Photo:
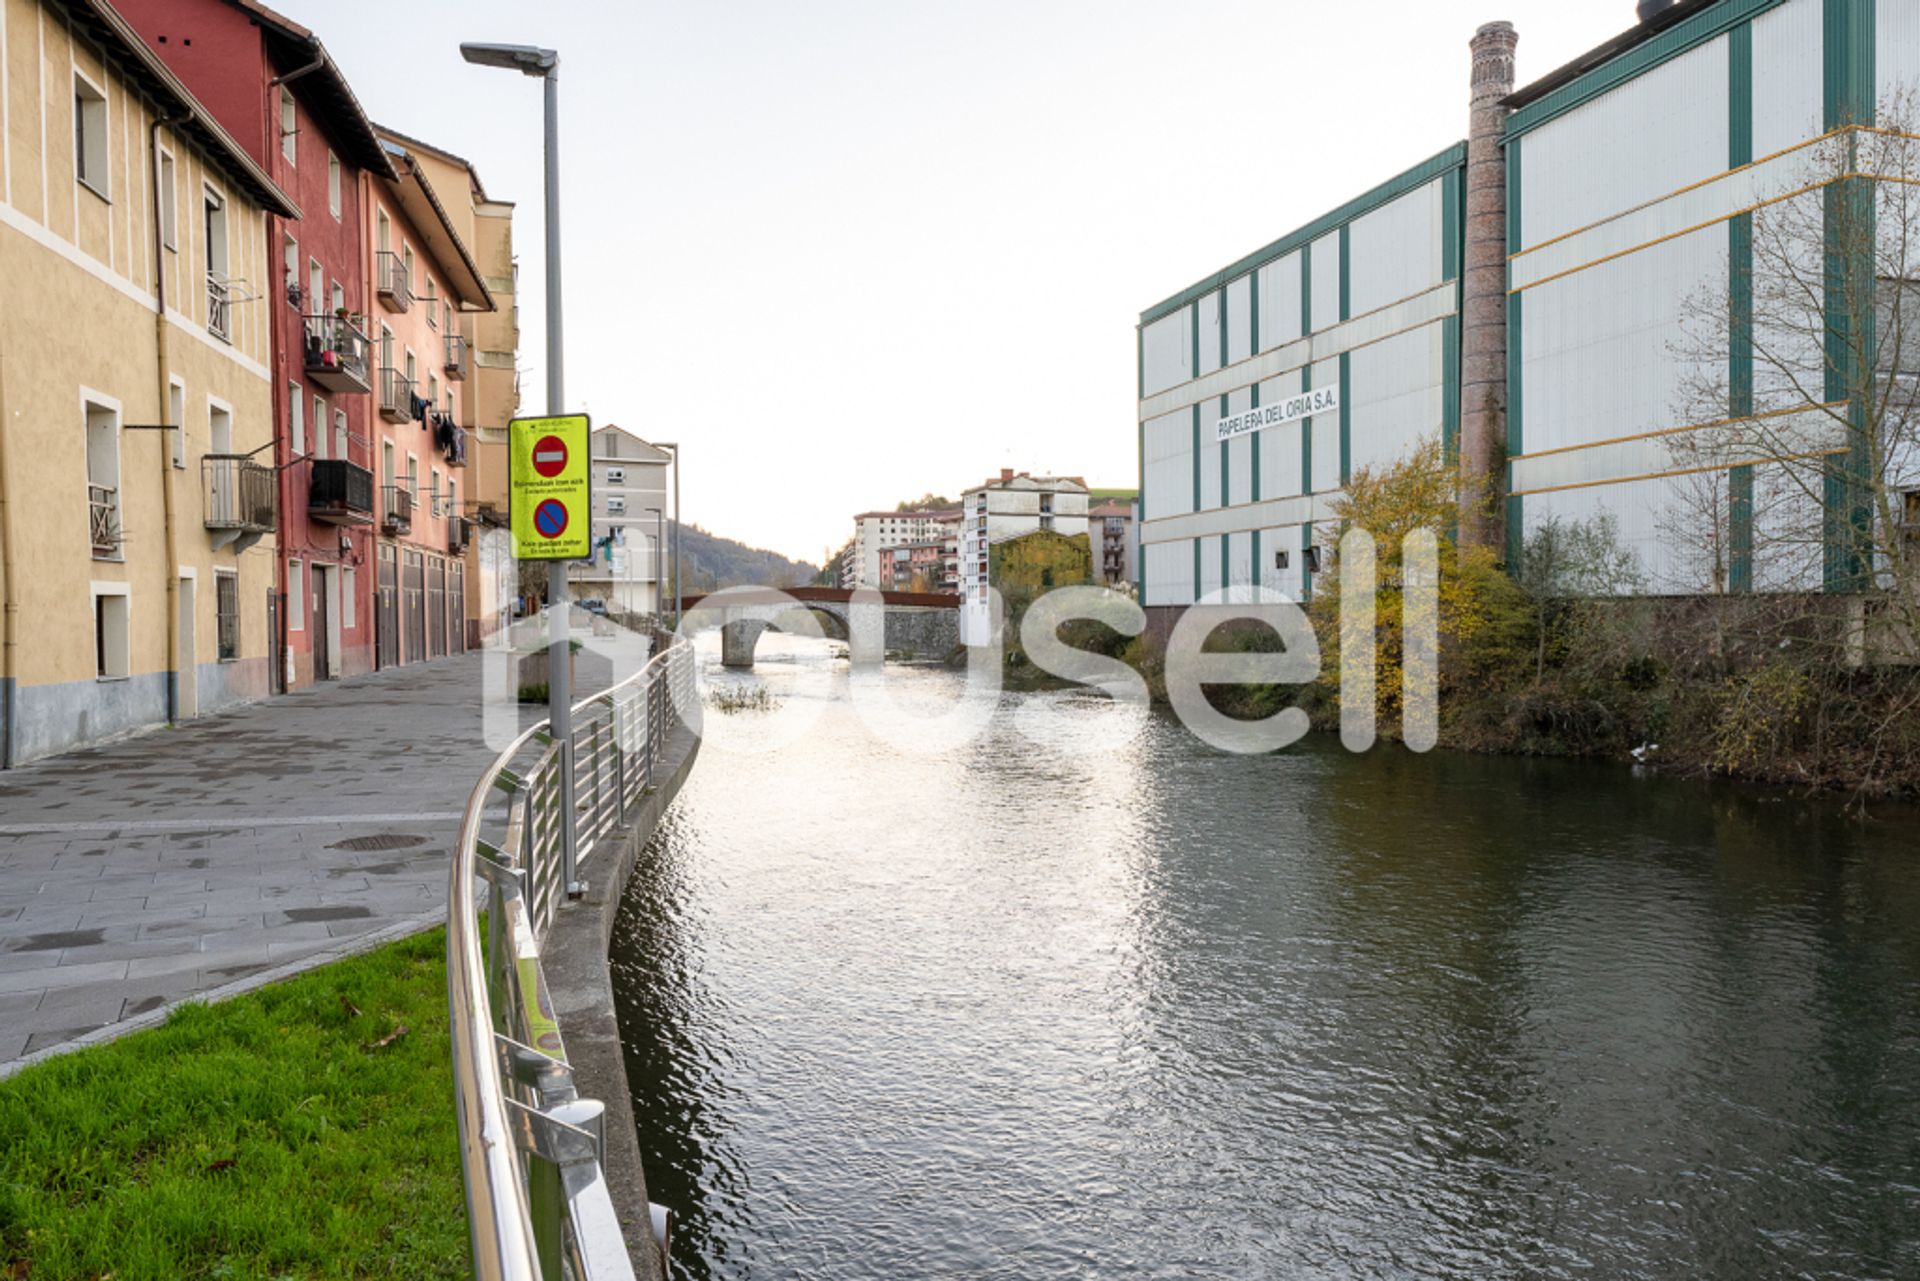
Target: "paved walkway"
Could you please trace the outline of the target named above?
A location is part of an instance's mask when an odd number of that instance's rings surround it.
[[[468,791],[494,753],[481,739],[481,655],[470,654],[324,685],[168,730],[0,773],[0,1076],[47,1048],[114,1035],[188,997],[226,994],[430,924],[444,912],[448,853]]]

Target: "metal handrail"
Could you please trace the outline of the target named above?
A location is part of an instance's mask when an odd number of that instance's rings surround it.
[[[519,736],[484,772],[468,798],[450,872],[447,955],[455,1092],[475,1277],[488,1281],[628,1280],[634,1273],[604,1172],[603,1104],[579,1098],[545,986],[539,951],[561,897],[558,748],[544,720]],[[632,677],[575,705],[576,801],[579,865],[656,784],[656,767],[667,738],[671,707],[691,708],[692,653],[690,644],[672,638]],[[498,788],[510,796],[505,827],[497,845],[481,837],[488,801]],[[487,884],[487,946],[482,948],[475,877]]]

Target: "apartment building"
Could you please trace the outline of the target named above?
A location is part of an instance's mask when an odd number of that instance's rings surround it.
[[[363,175],[389,180],[397,176],[338,65],[312,31],[251,0],[119,0],[117,5],[156,53],[207,104],[250,155],[302,208],[301,218],[271,218],[267,238],[280,270],[256,284],[271,320],[275,437],[272,455],[243,466],[271,464],[278,493],[280,605],[273,640],[276,691],[373,669],[374,617],[369,605],[371,588],[373,497],[370,447],[373,379],[365,293]]]
[[[1042,588],[1092,581],[1088,488],[1080,477],[1049,477],[1003,469],[998,477],[966,491],[963,495],[959,585],[961,600],[960,632],[963,644],[986,644],[991,633],[988,587],[999,586],[1008,545],[1019,539],[1035,539],[1018,559],[1032,561],[1036,571],[1030,584],[1023,570],[1020,585]],[[1043,545],[1072,544],[1058,547],[1058,557],[1042,552]]]
[[[468,368],[463,344],[448,344],[449,336],[460,336],[459,312],[493,310],[494,301],[450,211],[465,192],[443,199],[413,147],[391,135],[380,139],[397,177],[367,180],[367,291],[375,299],[374,336],[378,508],[377,589],[374,606],[378,664],[384,667],[436,658],[467,647],[466,556],[469,525],[462,513],[468,453],[461,417]]]
[[[589,457],[593,488],[592,557],[584,563],[568,563],[568,582],[571,599],[602,601],[610,611],[643,615],[661,614],[661,594],[671,529],[668,469],[674,459],[671,453],[618,426],[610,424],[593,430]]]
[[[0,54],[9,88],[0,139],[0,655],[0,763],[10,765],[267,695],[277,589],[277,493],[271,468],[261,465],[274,444],[273,297],[280,269],[268,246],[268,218],[299,218],[301,208],[115,8],[99,0],[7,0],[0,8]]]
[[[1088,508],[1089,534],[1095,556],[1096,578],[1104,585],[1118,589],[1132,589],[1135,573],[1134,552],[1135,540],[1133,499],[1106,498],[1095,501]]]
[[[512,239],[513,203],[490,196],[473,164],[449,151],[380,124],[379,135],[404,146],[439,195],[460,241],[468,247],[494,305],[490,308],[455,310],[453,323],[441,337],[445,347],[444,378],[463,384],[456,408],[466,465],[460,507],[450,519],[466,521],[465,585],[467,640],[473,647],[486,643],[505,626],[516,590],[511,568],[511,536],[507,526],[509,481],[507,447],[508,425],[519,411],[517,272]]]
[[[957,551],[960,511],[953,509],[939,510],[881,511],[862,513],[855,516],[851,580],[842,584],[847,587],[890,587],[892,571],[891,549],[925,542],[951,542]]]

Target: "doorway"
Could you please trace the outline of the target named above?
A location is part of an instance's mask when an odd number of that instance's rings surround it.
[[[334,673],[331,652],[331,620],[328,605],[328,582],[331,577],[331,570],[316,565],[311,572],[312,594],[312,626],[310,632],[314,669],[314,679],[318,681],[332,679]]]

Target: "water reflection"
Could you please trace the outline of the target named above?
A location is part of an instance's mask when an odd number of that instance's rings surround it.
[[[1218,756],[1160,717],[1125,745],[1030,744],[1000,718],[988,738],[924,755],[875,741],[851,709],[843,666],[809,689],[820,645],[766,636],[756,678],[819,717],[797,748],[769,757],[707,752],[635,878],[615,937],[616,979],[652,1194],[683,1210],[679,1274],[690,1278],[1889,1277],[1920,1275],[1920,866],[1910,813],[1861,830],[1831,808],[1563,763],[1344,753],[1321,743],[1259,760]],[[958,696],[949,673],[894,671],[888,687],[907,713],[934,714]]]

